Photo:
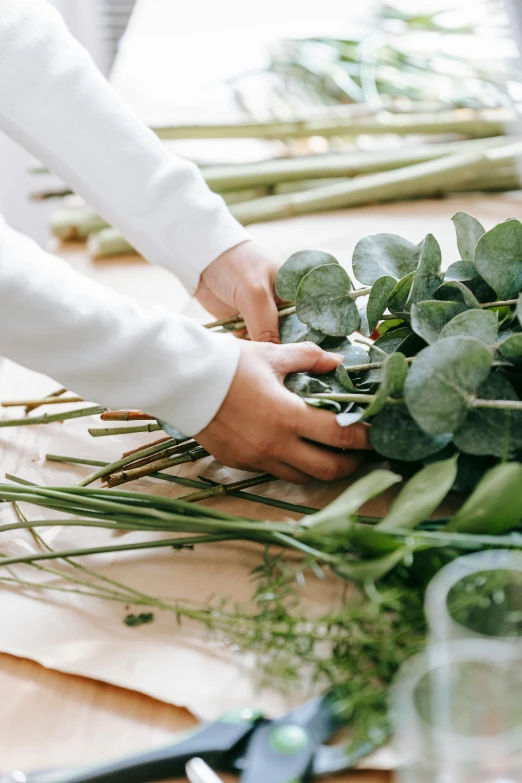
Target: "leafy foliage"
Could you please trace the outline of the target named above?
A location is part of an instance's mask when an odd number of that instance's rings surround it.
[[[498,460],[515,460],[522,456],[522,404],[520,400],[522,356],[522,223],[511,218],[488,231],[468,213],[460,212],[453,216],[460,259],[443,274],[440,246],[431,233],[417,245],[393,234],[377,234],[360,240],[353,254],[353,270],[357,279],[372,289],[354,290],[349,275],[329,257],[321,264],[322,255],[307,251],[316,263],[301,277],[296,294],[296,315],[282,325],[282,338],[313,339],[328,350],[341,352],[345,358],[335,375],[294,377],[287,384],[313,404],[326,405],[330,401],[344,427],[364,419],[371,422],[370,437],[373,446],[382,456],[405,463],[421,464],[423,460],[433,460],[448,447],[458,456],[458,474],[454,486],[472,488],[483,472]],[[366,335],[380,334],[368,349],[355,344],[353,334],[360,325]],[[305,262],[297,264],[294,255],[281,270],[281,278],[304,270]],[[368,295],[367,303],[359,310],[359,297]]]

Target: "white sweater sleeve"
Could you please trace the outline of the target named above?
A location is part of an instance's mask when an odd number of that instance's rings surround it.
[[[200,273],[214,258],[248,237],[230,214],[221,199],[210,192],[196,167],[167,153],[154,134],[128,112],[78,43],[69,34],[59,14],[44,0],[0,0],[0,127],[44,161],[127,237],[149,260],[174,270],[191,292],[196,287]],[[49,375],[88,398],[111,407],[137,407],[165,419],[188,434],[195,434],[208,424],[222,404],[236,369],[239,349],[236,340],[209,334],[201,327],[165,311],[150,315],[130,302],[84,279],[1,222],[0,227],[0,352],[11,359]]]

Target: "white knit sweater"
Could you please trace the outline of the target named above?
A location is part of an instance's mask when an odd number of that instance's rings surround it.
[[[158,138],[129,112],[98,71],[87,53],[71,36],[58,13],[44,0],[0,0],[0,128],[31,151],[92,205],[150,261],[170,269],[193,293],[203,269],[223,252],[249,238],[243,228],[232,218],[221,198],[211,193],[195,165],[167,154]],[[86,398],[113,408],[139,408],[166,420],[191,436],[209,424],[225,397],[238,364],[238,344],[233,338],[211,334],[187,319],[159,308],[152,314],[129,301],[75,273],[71,268],[10,228],[0,216],[0,354],[50,376]]]

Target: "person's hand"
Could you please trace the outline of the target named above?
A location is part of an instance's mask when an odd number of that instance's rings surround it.
[[[298,396],[286,389],[283,384],[284,377],[290,372],[301,371],[320,373],[333,371],[342,359],[339,355],[325,352],[313,343],[300,343],[285,345],[275,345],[242,341],[238,368],[227,396],[213,421],[194,438],[217,459],[228,466],[245,470],[268,472],[279,478],[298,483],[305,483],[312,477],[330,481],[354,472],[360,466],[361,458],[352,454],[325,448],[321,444],[339,449],[370,449],[367,424],[357,424],[340,428],[333,413],[309,406]]]
[[[240,313],[244,316],[247,329],[252,341],[279,342],[279,332],[277,306],[274,296],[275,281],[278,270],[278,264],[268,258],[265,253],[251,241],[247,241],[225,252],[210,264],[202,273],[196,296],[203,306],[217,318],[227,317]]]

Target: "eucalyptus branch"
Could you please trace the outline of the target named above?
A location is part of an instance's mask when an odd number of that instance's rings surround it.
[[[150,415],[138,410],[112,410],[106,411],[100,417],[102,421],[128,421],[151,420],[156,421],[157,417]]]
[[[162,429],[160,425],[156,423],[152,423],[147,425],[140,425],[128,427],[96,428],[90,428],[88,431],[92,437],[102,437],[114,435],[121,435],[148,432],[154,432]],[[106,409],[102,409],[101,413]]]
[[[263,475],[253,477],[228,484],[219,484],[200,491],[183,496],[183,500],[187,502],[195,502],[209,498],[228,495],[246,488],[250,488],[277,480],[275,477],[269,474],[261,474]]]
[[[40,406],[56,404],[67,404],[72,403],[85,402],[84,398],[75,395],[70,397],[62,396],[50,396],[45,398],[32,400],[24,400],[4,401],[0,402],[1,407],[20,407],[24,406],[33,409]]]
[[[162,439],[154,444],[131,452],[120,459],[112,463],[102,463],[101,469],[87,476],[79,482],[78,486],[87,486],[95,481],[112,473],[141,458],[155,455],[163,451],[170,446],[175,446],[177,441],[173,438]],[[49,455],[45,458],[51,459],[51,455]],[[59,461],[54,457],[52,457],[55,461]]]
[[[279,508],[295,513],[306,515],[316,513],[319,509],[312,507],[291,503],[262,495],[253,494],[239,490],[231,491],[229,489],[226,494],[235,497],[254,502]],[[208,486],[207,482],[194,480],[179,476],[174,476],[170,474],[154,473],[148,477],[196,489],[206,490]],[[108,467],[109,463],[98,460],[92,460],[53,454],[47,454],[45,458],[49,461],[74,464],[95,466],[102,467]]]
[[[142,478],[149,476],[152,473],[158,472],[172,467],[190,462],[194,462],[210,455],[205,449],[198,447],[193,450],[183,454],[157,460],[139,467],[112,473],[107,481],[107,487],[113,487]]]
[[[62,396],[67,393],[67,388],[61,387],[50,394],[45,398],[46,400],[51,399]],[[40,405],[30,405],[25,407],[25,413],[28,414],[38,407]]]
[[[0,427],[13,427],[33,425],[46,424],[95,415],[102,413],[106,410],[104,406],[94,406],[86,408],[54,414],[46,414],[36,417],[31,417],[19,419],[5,420],[0,420]]]

